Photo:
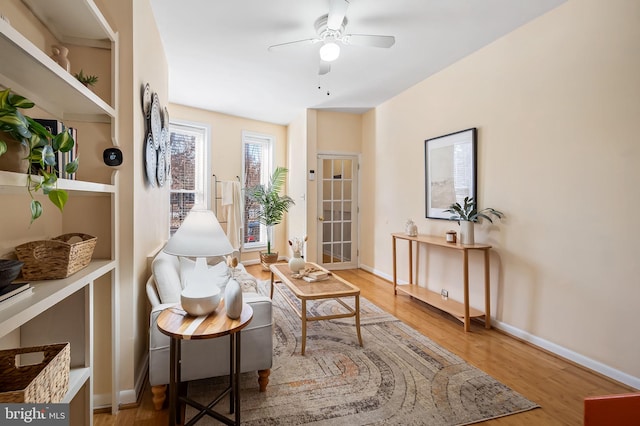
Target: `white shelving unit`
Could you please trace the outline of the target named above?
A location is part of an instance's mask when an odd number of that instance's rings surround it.
[[[111,328],[112,412],[118,409],[117,386],[117,296],[117,242],[118,234],[117,205],[118,191],[117,176],[113,174],[111,183],[71,180],[58,180],[58,188],[66,189],[89,218],[107,202],[111,207],[111,220],[106,223],[94,223],[83,217],[83,226],[93,231],[104,232],[105,226],[110,228],[101,251],[111,253],[107,259],[93,259],[87,267],[65,279],[32,282],[33,295],[4,307],[0,306],[0,339],[7,338],[13,341],[19,336],[20,347],[25,347],[69,341],[71,345],[71,366],[69,390],[63,402],[70,403],[71,425],[93,425],[94,313],[94,285],[109,283],[111,287],[111,300],[99,303],[111,303]],[[0,20],[0,86],[7,87],[35,102],[37,106],[48,114],[61,120],[111,124],[109,134],[104,138],[116,144],[117,96],[117,36],[110,27],[93,0],[67,0],[63,2],[46,0],[22,0],[23,4],[32,12],[61,43],[111,50],[111,74],[101,78],[111,78],[111,100],[106,101],[84,86],[26,37],[4,20]],[[26,190],[27,177],[23,174],[0,171],[0,201],[4,195],[29,197]],[[47,230],[53,235],[76,231],[72,219]],[[82,149],[90,152],[92,140],[82,140]],[[108,197],[96,208],[95,197]]]

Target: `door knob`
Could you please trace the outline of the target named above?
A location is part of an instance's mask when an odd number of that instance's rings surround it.
[[[324,217],[323,216],[319,216],[318,219],[320,221],[324,221]]]

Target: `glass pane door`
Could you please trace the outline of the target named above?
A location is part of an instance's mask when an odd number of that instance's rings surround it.
[[[319,156],[318,201],[319,211],[318,220],[319,262],[329,269],[344,269],[357,267],[357,157],[351,156],[323,156]]]

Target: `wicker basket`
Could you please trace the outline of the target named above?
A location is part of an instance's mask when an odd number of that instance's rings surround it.
[[[4,350],[0,351],[0,402],[5,403],[59,403],[67,393],[69,384],[70,360],[70,343],[61,343],[42,346]],[[33,353],[44,352],[44,358],[41,363],[32,365],[16,366],[15,361],[16,355]]]
[[[65,278],[86,267],[90,261],[98,238],[87,234],[77,233],[70,233],[56,237],[51,240],[35,241],[20,245],[15,248],[18,259],[24,263],[22,270],[22,277],[26,280],[41,280]],[[80,238],[80,241],[70,243],[69,240]]]

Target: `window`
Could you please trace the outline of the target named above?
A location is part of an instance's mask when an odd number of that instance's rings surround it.
[[[209,207],[208,172],[207,156],[208,148],[208,131],[207,127],[200,125],[180,123],[172,123],[170,125],[171,167],[170,212],[170,235],[174,234],[179,227],[191,208],[196,204],[203,204]]]
[[[247,188],[260,184],[267,184],[273,169],[273,154],[274,137],[272,136],[247,132],[243,132],[242,136],[243,146],[243,178],[244,186]],[[260,223],[257,217],[260,210],[261,206],[245,196],[244,211],[244,248],[249,249],[258,249],[266,246],[267,241],[266,230],[265,226]]]

